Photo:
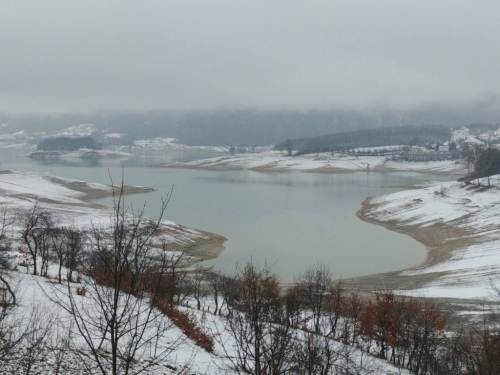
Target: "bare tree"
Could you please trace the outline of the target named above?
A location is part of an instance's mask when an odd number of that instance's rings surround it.
[[[287,152],[288,156],[292,156],[293,154],[293,149],[294,145],[292,140],[290,139],[286,139],[284,145],[285,149]]]
[[[304,320],[302,314],[302,309],[303,305],[301,299],[300,293],[297,287],[295,286],[289,288],[286,292],[284,299],[284,303],[287,313],[287,317],[289,321],[290,326],[294,328],[299,328],[303,324]]]
[[[19,316],[16,320],[16,306],[8,304],[3,301],[0,301],[0,343],[1,341],[0,350],[0,362],[4,367],[12,360],[13,356],[23,339],[22,328],[22,322]]]
[[[344,302],[345,298],[342,280],[339,280],[338,282],[330,287],[330,292],[327,299],[327,314],[329,325],[329,331],[326,335],[330,337],[335,338],[338,331],[339,322],[342,316],[345,315],[343,310],[344,306]]]
[[[21,240],[26,246],[32,258],[33,264],[33,275],[36,275],[38,271],[38,257],[40,254],[42,246],[42,241],[45,235],[45,230],[50,222],[50,215],[41,209],[37,201],[33,206],[33,208],[26,213],[22,219],[22,224],[23,228],[21,231]]]
[[[68,372],[70,366],[67,362],[68,353],[69,355],[72,349],[71,347],[72,339],[73,325],[66,327],[63,325],[57,324],[50,341],[50,351],[54,357],[54,375],[58,375],[63,374]]]
[[[219,310],[219,315],[221,315],[224,308],[226,308],[227,316],[231,317],[236,306],[240,299],[239,292],[239,279],[231,277],[227,275],[220,275],[219,286],[223,302]]]
[[[28,311],[19,310],[17,305],[0,303],[0,372],[18,374],[21,370],[23,374],[29,374],[35,365],[43,360],[42,353],[45,348],[46,343],[46,339],[49,333],[52,322],[52,316],[35,305]]]
[[[327,266],[323,265],[319,265],[315,267],[307,269],[297,282],[297,288],[306,307],[311,311],[314,329],[317,334],[321,333],[321,319],[324,315],[326,309],[332,281],[331,273]]]
[[[62,232],[62,237],[64,246],[62,250],[63,253],[59,259],[61,261],[63,258],[66,263],[66,266],[68,270],[67,277],[68,282],[73,282],[73,272],[75,272],[79,263],[80,263],[82,254],[84,247],[86,233],[83,231],[73,227],[64,228]]]
[[[207,276],[208,285],[210,290],[212,293],[214,300],[215,307],[213,313],[215,315],[217,315],[219,308],[219,294],[221,286],[221,275],[217,272],[213,271],[209,271],[206,276]]]
[[[346,344],[356,345],[357,334],[359,330],[359,318],[364,306],[364,303],[356,292],[352,292],[348,297],[344,299],[344,305],[342,309],[344,315],[343,323],[342,342]]]
[[[174,253],[165,258],[166,265],[165,263],[166,270],[162,276],[163,280],[159,288],[159,293],[162,297],[167,299],[172,304],[180,304],[184,301],[186,297],[192,293],[192,283],[184,269],[184,253],[178,254],[179,253]],[[162,248],[166,249],[166,244],[164,244]]]
[[[305,332],[303,339],[299,341],[294,353],[293,364],[294,362],[294,373],[309,375],[325,375],[334,374],[334,363],[338,360],[339,356],[335,351],[329,339],[323,336],[313,333]]]
[[[239,269],[236,277],[238,288],[239,297],[236,310],[228,317],[227,328],[235,343],[234,354],[227,354],[238,373],[257,375],[272,374],[285,374],[289,368],[292,349],[292,331],[288,323],[289,319],[284,316],[286,312],[281,301],[277,278],[271,272],[270,268],[266,266],[259,268],[252,263],[248,263],[243,270]]]
[[[47,234],[53,248],[51,249],[54,259],[56,259],[58,263],[58,282],[62,284],[62,268],[66,260],[68,252],[67,251],[63,237],[63,232],[60,228],[55,229]]]
[[[197,266],[193,275],[192,276],[192,294],[195,299],[197,303],[197,309],[200,310],[201,308],[201,302],[208,294],[208,288],[205,287],[205,283],[207,280],[206,270],[205,272],[201,267]]]
[[[8,252],[11,248],[7,242],[7,232],[15,220],[10,216],[6,204],[0,204],[0,282],[0,286],[8,295],[9,293],[10,300],[5,295],[1,301],[4,304],[11,304],[15,305],[17,301],[15,292],[9,281],[9,274],[6,272],[13,267],[12,266],[8,256]]]
[[[47,276],[49,263],[54,260],[54,254],[52,244],[53,246],[53,241],[57,236],[53,227],[49,224],[48,226],[41,231],[38,240],[40,260],[40,276]]]
[[[0,207],[0,361],[4,366],[11,361],[16,350],[20,345],[24,337],[23,322],[23,317],[18,314],[17,305],[16,289],[12,284],[9,272],[11,265],[7,253],[10,248],[6,242],[8,229],[14,221],[9,215],[6,205],[2,204]]]
[[[53,323],[52,316],[48,316],[46,311],[42,311],[39,307],[35,305],[32,310],[28,327],[25,333],[22,341],[23,347],[22,354],[19,361],[18,366],[23,372],[23,374],[28,375],[32,373],[36,365],[44,360],[44,353],[47,348],[50,339],[51,329]]]
[[[153,221],[143,217],[144,209],[131,213],[124,206],[124,188],[123,181],[119,193],[114,198],[114,212],[109,227],[101,227],[93,226],[89,234],[91,248],[87,257],[81,263],[80,267],[85,279],[85,296],[77,296],[68,280],[66,292],[48,296],[72,316],[76,329],[89,352],[88,358],[94,363],[97,371],[103,374],[137,374],[142,372],[164,360],[178,344],[177,340],[168,342],[160,340],[173,325],[155,306],[168,266],[168,258],[162,250],[154,246],[154,238],[159,232],[162,218],[170,197],[162,201],[159,218]],[[101,355],[105,349],[110,357]],[[147,356],[148,361],[139,361]],[[107,369],[108,363],[111,368],[111,373]]]

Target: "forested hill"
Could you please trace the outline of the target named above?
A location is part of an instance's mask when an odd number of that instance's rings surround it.
[[[388,127],[373,129],[346,132],[293,140],[287,140],[276,145],[276,149],[286,149],[290,143],[292,148],[298,150],[300,154],[304,154],[330,151],[340,149],[346,149],[362,147],[372,147],[396,145],[421,144],[429,143],[444,142],[449,140],[451,135],[451,129],[442,125],[423,125],[419,126],[410,126]]]
[[[45,151],[52,150],[62,150],[67,151],[76,150],[84,148],[96,150],[97,149],[101,149],[101,145],[97,141],[90,137],[55,137],[51,138],[46,138],[39,142],[36,149]]]

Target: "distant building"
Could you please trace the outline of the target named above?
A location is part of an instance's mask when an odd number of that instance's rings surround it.
[[[467,127],[463,126],[462,126],[458,129],[456,129],[452,130],[451,138],[451,142],[459,143],[459,141],[467,139],[470,135],[470,131]]]
[[[483,146],[486,144],[473,136],[468,136],[468,137],[463,140],[462,139],[462,144],[465,145],[469,146],[478,145]]]

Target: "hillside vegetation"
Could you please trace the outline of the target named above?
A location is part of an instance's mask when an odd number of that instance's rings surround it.
[[[97,141],[91,137],[62,137],[46,138],[39,142],[36,149],[46,151],[63,150],[67,151],[78,150],[83,148],[88,149],[97,150],[101,149],[101,145]]]
[[[387,127],[375,129],[359,130],[321,136],[284,141],[275,146],[276,150],[282,150],[290,148],[298,150],[298,154],[305,154],[349,149],[363,147],[372,147],[398,145],[410,145],[443,142],[450,140],[451,131],[448,127],[440,125],[424,125],[420,126],[411,126]]]

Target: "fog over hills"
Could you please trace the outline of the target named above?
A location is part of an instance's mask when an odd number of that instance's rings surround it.
[[[169,112],[101,112],[90,115],[74,114],[52,115],[4,115],[0,117],[0,122],[8,125],[0,128],[2,134],[19,132],[23,130],[29,132],[53,132],[80,124],[93,124],[100,133],[120,133],[119,143],[123,145],[131,144],[134,140],[161,137],[177,138],[180,143],[191,145],[225,146],[242,144],[262,146],[277,144],[288,138],[295,139],[311,137],[341,132],[384,127],[418,125],[439,124],[452,128],[473,123],[491,123],[496,124],[500,122],[500,113],[494,109],[479,106],[464,108],[460,110],[437,106],[412,110],[360,111],[349,110],[271,111],[197,111],[181,113]]]
[[[26,4],[20,1],[5,3],[0,14],[2,55],[0,63],[0,113],[91,113],[98,110],[129,111],[165,111],[169,112],[254,110],[268,111],[293,110],[307,111],[315,109],[325,111],[344,109],[358,111],[413,110],[436,105],[447,105],[459,110],[464,107],[499,107],[498,43],[496,36],[500,34],[498,2],[487,1],[472,5],[469,1],[443,0],[438,3],[378,1],[373,3],[358,1],[321,1],[314,4],[293,0],[270,3],[261,0],[249,2],[155,1],[146,3],[129,1],[91,1],[75,4],[60,0]],[[445,122],[435,118],[413,122]]]
[[[431,5],[424,2],[407,3],[382,0],[372,3],[360,1],[323,1],[313,4],[293,0],[270,3],[264,1],[240,2],[171,1],[167,2],[89,1],[79,4],[52,0],[27,6],[20,2],[8,2],[0,13],[2,56],[0,64],[0,123],[10,124],[0,130],[3,134],[24,130],[28,132],[50,132],[81,124],[93,124],[99,131],[122,134],[120,142],[156,137],[171,137],[190,145],[276,144],[287,138],[295,139],[361,129],[404,125],[441,124],[451,127],[481,122],[496,123],[500,122],[500,79],[497,71],[500,60],[496,35],[500,34],[498,3],[489,0],[473,6],[468,1],[444,0]]]

